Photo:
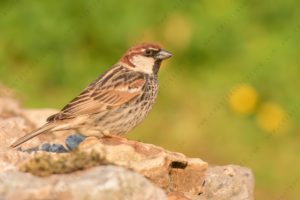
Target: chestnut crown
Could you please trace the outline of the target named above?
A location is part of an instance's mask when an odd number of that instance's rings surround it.
[[[143,43],[135,46],[127,50],[127,51],[123,57],[121,58],[120,62],[127,67],[131,68],[132,70],[139,71],[150,74],[153,73],[157,73],[159,68],[162,61],[172,56],[172,54],[167,51],[162,49],[159,45],[147,43]]]

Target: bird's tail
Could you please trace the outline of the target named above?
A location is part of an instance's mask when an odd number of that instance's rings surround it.
[[[53,123],[48,123],[39,128],[24,136],[15,141],[14,143],[9,146],[13,148],[14,148],[20,145],[36,136],[37,136],[46,132],[53,131],[51,130],[55,128],[53,127],[55,127]]]

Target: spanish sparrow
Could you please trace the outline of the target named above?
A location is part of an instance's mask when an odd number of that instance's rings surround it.
[[[146,116],[151,109],[157,96],[158,88],[158,83],[157,76],[162,60],[169,58],[172,54],[160,48],[160,46],[152,44],[140,44],[129,49],[121,58],[118,63],[113,66],[89,85],[75,98],[70,102],[58,113],[49,117],[45,125],[22,137],[13,143],[10,147],[16,147],[36,136],[44,133],[65,130],[75,130],[85,136],[94,136],[99,137],[108,135],[121,135],[127,133],[139,124]]]

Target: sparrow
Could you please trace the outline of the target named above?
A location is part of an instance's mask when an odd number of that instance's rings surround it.
[[[36,130],[20,138],[13,143],[11,147],[17,147],[27,141],[41,134],[52,132],[68,130],[74,130],[86,137],[93,136],[100,138],[104,136],[119,136],[129,132],[144,120],[151,109],[157,97],[158,89],[158,73],[162,61],[173,55],[156,44],[143,43],[135,46],[127,50],[127,51],[116,64],[90,84],[75,98],[63,107],[61,111],[47,118],[46,123]]]

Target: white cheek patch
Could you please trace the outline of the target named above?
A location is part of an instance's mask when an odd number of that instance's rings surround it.
[[[155,62],[154,58],[150,57],[140,56],[142,55],[135,55],[131,60],[132,64],[135,66],[133,70],[139,71],[142,72],[149,74],[152,74],[153,72],[153,67],[155,63]]]

